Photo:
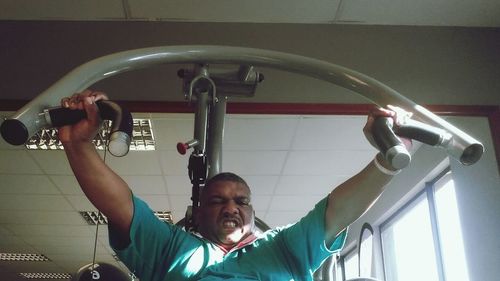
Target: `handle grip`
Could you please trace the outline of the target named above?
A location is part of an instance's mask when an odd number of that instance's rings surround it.
[[[411,157],[406,148],[398,136],[416,140],[429,145],[447,148],[452,139],[452,136],[444,130],[439,128],[434,127],[421,122],[410,119],[406,120],[404,124],[399,125],[395,125],[392,119],[388,117],[380,117],[375,120],[373,127],[373,135],[375,142],[379,148],[380,152],[384,155],[385,159],[396,169],[401,169],[407,166],[411,160]]]
[[[443,129],[437,128],[415,120],[409,119],[403,124],[393,128],[395,135],[401,136],[419,141],[426,144],[433,146],[437,146],[446,147],[453,137]]]
[[[132,137],[133,123],[133,119],[129,111],[123,108],[116,103],[111,101],[99,101],[95,103],[98,106],[100,115],[103,120],[112,120],[112,126],[110,131],[109,144],[108,149],[112,155],[120,157],[128,153],[130,144]],[[74,124],[87,117],[84,110],[73,110],[66,108],[58,107],[56,108],[47,109],[42,113],[44,122],[39,122],[40,124],[38,129],[56,127],[60,127],[66,125]],[[3,122],[1,128],[2,137],[9,143],[13,145],[23,145],[30,137],[27,128],[23,123],[15,119],[8,119]]]
[[[103,120],[111,120],[112,122],[110,133],[108,149],[111,154],[118,157],[124,156],[128,153],[132,137],[133,123],[133,119],[129,111],[123,108],[114,102],[105,100],[107,101],[99,101],[95,103],[98,106],[100,115]],[[49,123],[54,127],[58,127],[66,125],[74,124],[87,117],[85,110],[73,110],[66,108],[59,107],[59,108],[48,109],[47,113],[50,119]]]
[[[411,160],[411,156],[403,143],[399,138],[393,131],[393,120],[388,117],[377,117],[374,122],[372,132],[374,140],[380,151],[384,157],[390,164],[393,168],[397,169],[401,169],[407,166]]]

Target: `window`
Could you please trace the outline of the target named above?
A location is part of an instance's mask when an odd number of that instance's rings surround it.
[[[345,276],[344,280],[352,279],[353,278],[358,277],[358,267],[359,269],[358,262],[358,254],[356,249],[354,249],[347,253],[343,259],[343,264],[344,276]]]
[[[448,173],[445,177],[436,183],[435,191],[436,211],[439,228],[439,236],[445,238],[440,240],[442,249],[444,272],[447,280],[467,281],[469,280],[461,228],[457,202],[456,200],[455,189],[453,180]]]
[[[450,172],[446,170],[432,182],[427,183],[425,189],[394,215],[381,225],[381,238],[386,281],[411,281],[415,280],[444,281],[469,281],[461,232],[458,209],[456,201],[454,184]]]

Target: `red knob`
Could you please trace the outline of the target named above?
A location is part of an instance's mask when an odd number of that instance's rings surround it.
[[[186,143],[178,142],[176,148],[177,146],[177,150],[181,155],[185,155],[187,151],[187,150],[189,147],[190,146]]]

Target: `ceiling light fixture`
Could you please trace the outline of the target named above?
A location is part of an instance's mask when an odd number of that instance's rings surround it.
[[[70,279],[72,278],[71,274],[65,273],[45,273],[39,272],[41,273],[19,273],[20,276],[26,279]]]
[[[98,223],[101,225],[105,225],[109,223],[107,217],[103,215],[103,214],[96,211],[80,211],[79,213],[89,225],[95,225]],[[154,211],[154,215],[160,220],[167,223],[173,224],[173,219],[172,215],[170,211]]]
[[[146,151],[155,150],[155,142],[150,119],[133,119],[133,125],[132,138],[130,146],[130,150],[141,151]],[[37,133],[25,143],[26,149],[35,150],[61,150],[64,148],[58,138],[58,131],[55,127],[50,129],[44,129]],[[98,150],[104,150],[111,126],[111,121],[105,120],[101,128],[93,141],[94,144]]]
[[[0,253],[0,261],[51,261],[47,257],[42,254],[28,253]]]

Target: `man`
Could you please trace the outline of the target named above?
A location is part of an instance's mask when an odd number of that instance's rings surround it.
[[[109,220],[110,243],[124,263],[142,280],[312,280],[312,274],[328,256],[340,250],[344,243],[348,226],[366,211],[383,190],[396,171],[386,163],[380,154],[359,173],[337,187],[326,197],[318,203],[312,211],[294,225],[269,231],[257,238],[254,232],[254,213],[251,203],[251,192],[245,181],[235,174],[223,173],[215,176],[208,181],[202,193],[196,221],[199,234],[188,233],[175,226],[164,224],[157,219],[146,204],[132,194],[127,184],[102,161],[91,142],[99,128],[100,120],[95,102],[107,98],[103,93],[88,90],[60,101],[63,107],[86,110],[87,118],[74,125],[59,128],[59,137],[63,144],[70,164],[77,179],[87,197]],[[376,116],[398,117],[394,111],[377,108],[370,113],[364,131],[371,143],[371,127]]]

